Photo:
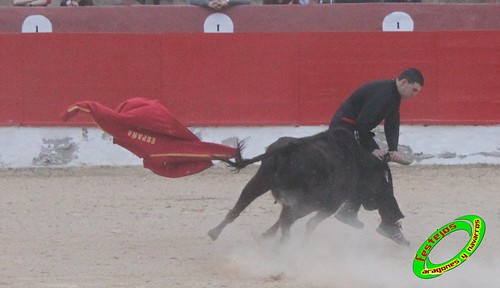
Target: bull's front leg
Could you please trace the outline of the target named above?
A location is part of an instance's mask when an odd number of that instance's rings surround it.
[[[306,224],[306,230],[305,237],[304,241],[307,242],[309,237],[316,228],[321,222],[335,213],[336,209],[335,210],[321,211],[321,210],[317,212],[314,216],[310,218]]]

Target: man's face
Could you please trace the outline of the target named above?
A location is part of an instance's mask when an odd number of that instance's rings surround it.
[[[408,80],[404,79],[402,80],[401,80],[398,86],[398,90],[403,100],[404,99],[410,99],[414,97],[421,91],[422,87],[420,84],[416,83],[409,83]]]

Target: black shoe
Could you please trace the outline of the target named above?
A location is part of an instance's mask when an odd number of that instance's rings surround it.
[[[342,222],[351,226],[354,228],[359,229],[363,229],[364,227],[364,223],[359,220],[358,219],[356,214],[354,211],[346,209],[341,209],[336,215],[335,213],[335,218]]]
[[[376,230],[378,233],[392,240],[400,245],[409,246],[410,242],[404,238],[404,236],[401,230],[401,225],[399,222],[395,222],[397,223],[391,224],[381,223],[379,226]]]

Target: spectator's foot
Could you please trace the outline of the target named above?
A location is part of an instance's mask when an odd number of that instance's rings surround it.
[[[400,245],[406,246],[410,246],[410,241],[406,240],[401,230],[401,224],[398,222],[392,224],[382,223],[379,226],[376,230],[379,234],[392,240]]]
[[[346,209],[344,209],[344,207],[335,214],[335,218],[342,222],[351,226],[354,228],[359,229],[363,229],[364,227],[364,223],[360,221],[357,217],[357,213],[356,212],[352,210]]]

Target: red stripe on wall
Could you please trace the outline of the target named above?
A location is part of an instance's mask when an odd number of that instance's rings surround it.
[[[93,125],[90,119],[81,119],[77,122],[62,123],[58,117],[66,107],[80,100],[96,101],[112,107],[131,97],[159,98],[186,125],[212,126],[269,125],[312,125],[327,124],[336,108],[353,90],[366,81],[396,77],[402,69],[412,66],[420,68],[426,77],[424,89],[416,99],[402,103],[403,124],[500,124],[500,82],[495,79],[500,71],[500,31],[477,31],[473,32],[422,32],[400,33],[365,32],[206,34],[24,34],[0,35],[0,86],[0,125],[58,126],[63,125]]]

